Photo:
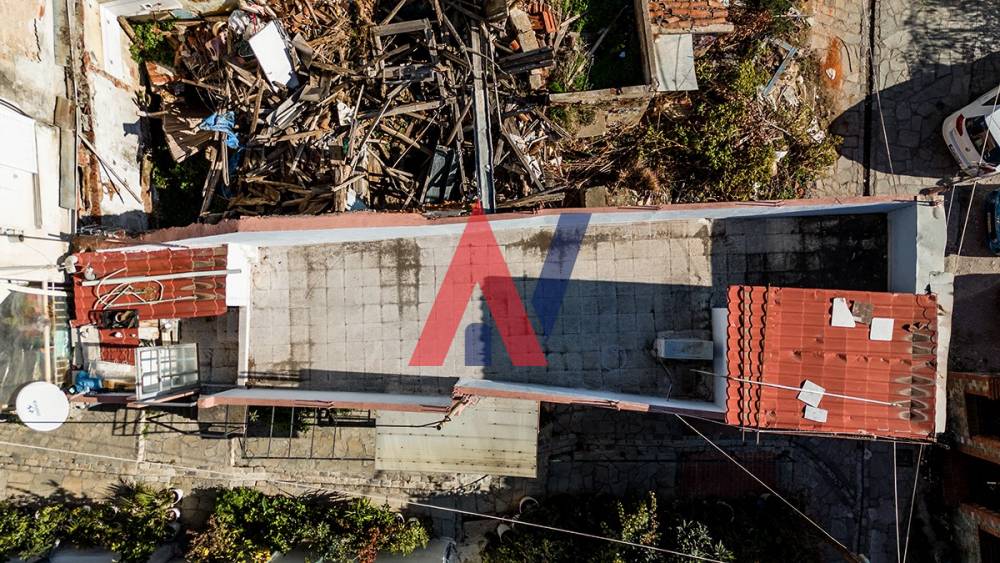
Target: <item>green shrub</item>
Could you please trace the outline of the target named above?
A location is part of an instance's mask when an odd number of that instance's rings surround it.
[[[107,511],[114,515],[115,529],[111,534],[112,538],[108,545],[111,550],[120,554],[122,563],[144,563],[159,545],[169,538],[171,532],[168,526],[167,510],[170,506],[170,495],[168,491],[155,489],[139,483],[120,486]]]
[[[32,524],[30,517],[22,510],[8,502],[0,502],[0,561],[4,561],[11,555],[18,554],[22,552],[29,541],[30,531]]]
[[[158,21],[154,22],[143,22],[134,24],[133,29],[135,36],[129,49],[131,57],[140,64],[147,60],[167,65],[173,65],[174,59],[174,50],[162,32],[173,28],[173,23],[169,21]]]
[[[69,512],[63,504],[54,504],[40,508],[34,515],[34,519],[31,522],[31,531],[25,544],[18,555],[22,558],[30,558],[44,555],[54,548],[63,535],[63,531],[67,523]]]
[[[750,56],[742,59],[735,63],[730,71],[733,90],[741,97],[745,99],[751,98],[757,95],[759,89],[765,85],[770,78],[770,74],[758,63],[759,54],[762,48],[762,44],[755,47]]]
[[[681,552],[709,554],[723,561],[732,561],[733,557],[720,542],[715,542],[704,527],[695,529],[693,533],[686,528],[671,527],[661,531],[661,516],[656,497],[652,492],[646,498],[633,503],[625,503],[602,497],[555,497],[545,500],[536,510],[520,515],[520,520],[604,536],[646,546],[654,546]],[[528,526],[520,525],[505,533],[502,539],[493,538],[480,554],[484,563],[519,563],[527,561],[551,563],[632,563],[674,561],[660,552],[638,547],[585,538]]]
[[[723,561],[735,561],[734,554],[720,541],[714,541],[707,526],[703,523],[686,520],[681,520],[674,528],[676,540],[677,551],[691,555],[715,559]],[[677,556],[673,556],[674,561],[690,561],[690,558],[684,558]]]
[[[170,538],[166,511],[169,505],[169,493],[138,485],[122,485],[112,500],[85,505],[61,502],[38,506],[0,503],[0,559],[13,556],[24,559],[43,556],[60,543],[82,547],[101,547],[120,554],[122,563],[144,563],[161,543]]]
[[[174,162],[164,144],[153,150],[151,180],[157,199],[157,218],[159,227],[187,226],[198,218],[203,198],[202,191],[209,169],[209,162],[200,154],[193,155],[179,163]],[[215,198],[216,202],[221,198]]]
[[[754,132],[747,129],[748,103],[738,99],[733,101],[713,104],[705,102],[698,104],[690,117],[666,132],[666,136],[677,148],[672,154],[672,158],[686,163],[683,187],[675,190],[674,199],[681,202],[731,200],[772,199],[772,195],[768,189],[774,157],[774,149],[753,139]]]
[[[791,8],[796,6],[795,0],[748,0],[745,6],[754,11],[762,11],[767,12],[775,16],[780,16],[786,14]]]
[[[271,496],[249,488],[238,488],[220,492],[206,532],[194,535],[187,558],[193,563],[213,563],[217,562],[254,563],[267,561],[273,552],[286,552],[301,547],[313,558],[330,562],[345,561],[373,562],[379,552],[385,551],[406,555],[427,544],[429,538],[426,528],[417,520],[404,521],[386,506],[376,506],[366,499],[334,500],[318,497],[299,497]]]

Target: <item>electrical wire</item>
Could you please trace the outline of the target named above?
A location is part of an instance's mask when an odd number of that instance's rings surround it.
[[[728,375],[723,375],[704,370],[692,369],[691,371],[705,375],[710,375],[718,378],[727,379],[739,382],[761,386],[802,392],[806,390],[801,387],[797,387],[733,377]],[[822,396],[826,396],[862,402],[894,407],[904,407],[903,402],[890,402],[882,401],[849,395],[840,394],[824,391],[820,392],[812,392]]]
[[[685,418],[697,420],[709,423],[743,432],[753,432],[759,434],[771,434],[791,436],[797,436],[831,438],[858,440],[868,442],[893,443],[923,446],[927,443],[914,440],[904,440],[868,435],[845,434],[832,432],[819,432],[799,430],[773,430],[747,426],[730,424],[722,421],[689,414],[685,414]]]
[[[797,513],[838,546],[846,553],[852,553],[847,547],[777,491],[758,477],[756,475],[686,420],[685,416],[676,413],[675,416],[691,430],[702,438],[715,449],[749,476]]]
[[[959,243],[956,253],[957,256],[961,256],[961,252],[964,242],[965,235],[977,187],[981,176],[977,176],[973,183],[968,206],[966,212],[961,231]],[[984,139],[977,168],[981,171],[985,156],[986,147],[988,143]],[[994,98],[992,109],[990,115],[995,115],[1000,99],[1000,87],[998,87],[997,92]],[[989,130],[989,126],[987,123],[987,136],[993,136]]]
[[[876,84],[875,91],[877,104],[881,126],[887,157],[891,181],[896,181],[892,156],[885,123],[880,94],[880,88]],[[869,65],[874,65],[874,49],[871,49],[869,53],[870,59]]]
[[[692,560],[714,563],[725,563],[721,560],[681,552],[655,546],[646,545],[619,539],[536,523],[415,501],[404,497],[384,496],[345,491],[332,491],[345,497],[366,498],[375,502],[391,500],[417,507],[443,511],[499,521],[521,526],[532,527],[596,540],[609,542],[627,546],[686,558]],[[154,465],[188,472],[213,474],[217,477],[204,477],[213,480],[230,481],[245,480],[245,476],[222,471],[180,465],[171,463],[151,461],[143,461],[115,456],[85,452],[0,440],[0,445],[78,456],[89,457],[137,465],[144,464]],[[319,484],[310,484],[299,481],[279,479],[257,479],[255,480],[297,488],[308,491],[323,487]]]
[[[897,563],[901,563],[901,548],[899,522],[898,481],[897,450],[897,446],[893,442],[892,449],[893,488],[894,490],[893,498],[894,502],[894,511],[895,533],[896,543]]]
[[[919,481],[919,476],[921,463],[924,449],[924,445],[921,444],[918,450],[917,462],[915,468],[914,481],[912,490],[904,542],[902,558],[902,563],[906,562],[908,551],[908,545],[910,534],[917,489]]]

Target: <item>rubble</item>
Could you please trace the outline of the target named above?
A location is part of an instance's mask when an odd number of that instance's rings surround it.
[[[327,0],[286,0],[265,5],[245,2],[229,15],[175,22],[165,33],[176,51],[174,65],[146,64],[151,90],[159,96],[161,107],[146,116],[159,119],[171,156],[177,163],[191,157],[209,160],[201,210],[203,218],[282,213],[317,213],[364,208],[389,210],[449,208],[477,198],[487,208],[531,207],[562,200],[567,184],[548,171],[557,160],[555,144],[568,133],[545,116],[545,74],[553,65],[558,35],[568,27],[548,5],[537,1],[515,6],[490,22],[459,0],[402,0],[381,4]]]

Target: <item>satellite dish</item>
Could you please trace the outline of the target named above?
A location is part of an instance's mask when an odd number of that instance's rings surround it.
[[[36,381],[23,387],[18,394],[16,400],[16,411],[20,421],[33,430],[45,432],[57,429],[68,419],[70,407],[68,399],[61,389],[55,385],[44,381]]]

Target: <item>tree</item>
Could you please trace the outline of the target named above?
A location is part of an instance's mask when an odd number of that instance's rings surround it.
[[[686,558],[670,556],[662,552],[641,547],[648,546],[711,557],[724,561],[734,561],[733,555],[721,542],[713,540],[706,525],[694,522],[687,522],[661,530],[661,517],[655,494],[650,492],[646,498],[630,504],[601,497],[591,498],[557,497],[546,500],[537,510],[518,516],[523,521],[563,528],[612,538],[639,545],[632,545],[582,538],[578,536],[522,525],[492,540],[481,553],[484,563],[518,563],[527,561],[549,563],[574,562],[585,561],[595,563],[645,563],[686,561]]]

